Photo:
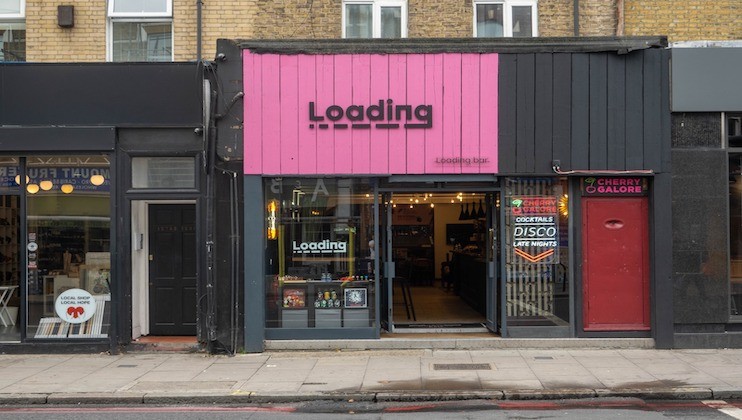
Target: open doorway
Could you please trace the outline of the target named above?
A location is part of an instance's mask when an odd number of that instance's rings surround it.
[[[396,192],[386,195],[387,222],[386,259],[394,268],[387,279],[390,318],[387,330],[395,332],[447,333],[495,331],[496,282],[497,252],[496,239],[496,212],[497,194],[493,192]]]

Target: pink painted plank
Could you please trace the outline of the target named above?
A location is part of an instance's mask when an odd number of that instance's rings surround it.
[[[281,163],[282,159],[281,152],[281,134],[280,127],[281,123],[280,112],[280,101],[276,99],[280,98],[280,60],[278,55],[272,54],[265,54],[260,56],[263,87],[263,107],[261,108],[263,124],[263,133],[262,166],[264,174],[281,174]]]
[[[404,103],[411,106],[414,114],[415,108],[421,105],[429,105],[425,98],[425,60],[423,55],[417,54],[411,54],[407,56],[407,73],[406,77],[407,91],[407,101]],[[425,174],[425,168],[426,158],[425,151],[425,129],[406,129],[407,137],[406,151],[407,159],[407,174]],[[420,123],[413,114],[408,122],[413,123]],[[404,120],[399,122],[404,125]]]
[[[461,59],[462,76],[461,87],[461,154],[463,162],[461,166],[462,173],[479,173],[479,164],[470,160],[480,157],[479,142],[479,130],[480,118],[479,111],[480,89],[480,71],[479,54],[462,54]]]
[[[378,104],[379,100],[385,101],[389,96],[389,56],[375,54],[370,57],[371,74],[370,85],[370,101]],[[390,129],[378,129],[372,127],[372,134],[370,156],[370,165],[369,172],[372,174],[385,174],[389,173],[389,135]]]
[[[498,120],[498,100],[499,58],[498,54],[483,54],[481,57],[481,75],[480,79],[481,85],[480,114],[480,152],[483,157],[487,157],[490,162],[480,165],[480,173],[498,173],[498,145],[499,141]]]
[[[298,119],[300,119],[298,101],[298,57],[295,55],[282,55],[280,58],[280,84],[281,120],[280,129],[281,137],[280,144],[281,172],[285,174],[297,174],[299,171],[299,158]]]
[[[270,54],[260,55],[246,51],[243,57],[245,88],[245,173],[272,174],[409,174],[431,173],[497,173],[497,120],[498,59],[496,54],[370,55],[353,55],[281,56]],[[393,106],[391,115],[384,109],[385,121],[370,122],[366,116],[360,121],[349,120],[346,114],[337,122],[328,119],[325,111],[332,105],[340,106],[335,111],[345,114],[349,105],[376,106],[380,99],[385,106],[390,99]],[[432,105],[433,127],[425,129],[404,128],[404,122],[418,123],[417,119],[397,121],[394,107],[403,105]],[[481,157],[490,160],[480,168],[440,163],[436,159]],[[334,125],[355,123],[372,124],[371,129],[338,128]],[[314,102],[314,114],[324,121],[312,121],[309,117],[309,102]],[[376,128],[377,123],[401,124],[399,128]]]
[[[309,111],[309,102],[316,102],[316,73],[317,65],[316,56],[312,55],[299,55],[298,58],[298,118],[299,160],[298,173],[304,175],[317,174],[317,137],[318,127],[314,123],[314,128],[310,128]]]
[[[425,99],[427,104],[433,104],[433,119],[432,128],[425,130],[425,174],[431,174],[442,173],[442,165],[435,161],[443,155],[443,106],[443,54],[430,54],[425,56]]]
[[[364,113],[371,101],[370,90],[370,80],[371,76],[370,61],[370,56],[366,54],[361,55],[354,55],[352,59],[353,73],[353,83],[352,104],[363,106]],[[374,128],[366,129],[351,129],[352,143],[352,170],[354,174],[368,174],[370,171],[370,160],[371,132]],[[363,115],[362,121],[355,121],[356,123],[367,124],[371,122]],[[350,121],[351,125],[354,121]]]
[[[262,173],[262,123],[261,119],[262,97],[262,88],[261,67],[259,57],[247,50],[243,50],[243,75],[245,94],[245,107],[243,153],[244,157],[243,164],[244,174],[256,175]]]
[[[443,55],[443,71],[444,83],[443,108],[441,112],[443,113],[443,156],[448,158],[461,157],[461,54],[448,53]],[[461,173],[461,164],[447,164],[442,166],[442,173]]]
[[[334,103],[344,109],[348,106],[352,104],[352,90],[353,82],[352,55],[337,55],[335,58],[335,92]],[[333,122],[330,121],[331,128],[335,133],[335,159],[334,166],[336,174],[352,174],[352,137],[350,127],[344,128],[332,128]],[[348,125],[349,121],[345,117],[333,124],[344,124]]]
[[[389,97],[393,102],[393,104],[407,104],[406,87],[406,74],[407,54],[391,54],[389,58]],[[389,170],[391,174],[407,174],[406,162],[407,160],[406,147],[406,130],[401,126],[398,128],[389,130]],[[394,116],[387,113],[386,117],[389,123],[395,123]]]
[[[333,55],[319,55],[316,57],[317,67],[317,78],[316,109],[317,114],[324,114],[324,110],[334,103],[334,78],[335,72]],[[334,158],[335,150],[334,129],[330,128],[320,129],[317,132],[317,149],[316,153],[317,161],[317,174],[335,174]],[[331,123],[326,120],[320,123],[327,124]]]

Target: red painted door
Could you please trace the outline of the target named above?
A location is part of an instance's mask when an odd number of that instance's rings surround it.
[[[648,202],[646,197],[585,197],[583,201],[583,326],[585,331],[633,331],[650,329],[648,215]]]

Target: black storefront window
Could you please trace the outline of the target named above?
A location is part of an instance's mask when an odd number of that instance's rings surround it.
[[[107,157],[100,155],[71,155],[67,156],[34,156],[26,159],[26,187],[27,257],[28,261],[27,318],[26,335],[31,338],[78,339],[107,338],[110,321],[111,280],[110,233],[110,165]],[[68,304],[62,301],[68,296]],[[71,289],[77,292],[70,294]]]
[[[273,178],[265,180],[266,272],[266,323],[268,328],[296,329],[336,328],[366,328],[375,326],[374,296],[374,257],[373,253],[374,209],[373,187],[367,179],[311,178]]]
[[[570,323],[570,291],[568,282],[569,249],[568,222],[569,207],[566,180],[551,178],[507,178],[505,185],[505,224],[503,228],[505,233],[504,266],[506,316],[508,328],[525,327],[568,327]]]
[[[111,320],[111,245],[111,184],[109,159],[107,155],[80,154],[18,157],[3,157],[0,166],[0,281],[2,285],[2,303],[0,310],[2,321],[1,342],[21,341],[24,332],[27,339],[100,339],[108,337]],[[25,221],[26,231],[22,232],[21,227]]]

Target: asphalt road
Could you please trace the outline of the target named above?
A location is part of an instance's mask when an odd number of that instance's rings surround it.
[[[566,401],[472,401],[409,403],[332,402],[320,401],[296,404],[237,406],[52,406],[0,407],[0,419],[18,419],[103,420],[176,419],[182,420],[203,419],[244,419],[257,420],[300,419],[304,420],[375,419],[402,419],[406,420],[457,419],[487,420],[494,419],[623,419],[647,420],[652,419],[742,419],[742,401],[650,401],[628,398],[623,399],[570,400]]]

